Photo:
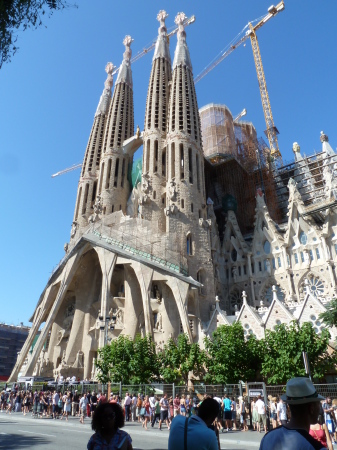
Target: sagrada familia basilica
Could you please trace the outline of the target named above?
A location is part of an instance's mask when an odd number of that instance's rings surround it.
[[[174,20],[178,27],[177,43],[172,64],[165,22],[167,14],[161,10],[157,18],[160,23],[149,80],[143,132],[134,126],[132,69],[131,64],[131,36],[124,38],[125,51],[112,94],[114,65],[109,62],[106,67],[107,78],[98,104],[84,157],[78,188],[70,240],[65,246],[65,256],[51,276],[39,299],[31,319],[32,327],[15,365],[10,380],[26,375],[94,377],[97,350],[120,335],[151,334],[159,352],[170,337],[186,333],[191,341],[200,343],[220,325],[241,322],[246,335],[254,334],[259,338],[280,323],[311,322],[318,334],[324,325],[318,318],[336,294],[337,226],[337,157],[324,133],[320,135],[322,150],[309,157],[302,155],[298,143],[293,144],[294,161],[286,165],[276,165],[264,140],[258,138],[253,124],[235,119],[225,105],[211,104],[199,109],[184,24],[186,16],[180,12]],[[143,145],[142,171],[132,180],[134,154]]]

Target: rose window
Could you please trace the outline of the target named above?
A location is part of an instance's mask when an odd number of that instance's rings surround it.
[[[322,281],[318,278],[316,277],[312,277],[308,279],[309,285],[308,285],[310,293],[314,296],[317,297],[323,296],[324,294],[324,285]]]
[[[235,290],[230,295],[230,303],[231,311],[234,312],[235,310],[235,305],[237,305],[237,310],[241,310],[240,309],[242,305],[242,297],[239,291]]]

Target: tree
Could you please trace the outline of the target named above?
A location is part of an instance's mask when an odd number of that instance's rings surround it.
[[[0,69],[4,63],[9,62],[18,49],[16,45],[17,39],[15,31],[19,29],[26,30],[27,28],[31,28],[35,29],[42,25],[42,18],[47,14],[48,18],[56,11],[64,9],[76,5],[71,5],[65,0],[6,0],[1,2],[0,7]]]
[[[130,384],[130,379],[132,375],[130,364],[134,357],[134,344],[130,336],[121,335],[116,339],[112,340],[111,343],[98,350],[98,358],[96,364],[98,370],[97,379],[103,383],[112,382],[121,382],[125,384]]]
[[[131,373],[130,376],[131,384],[140,384],[151,383],[159,380],[160,376],[160,365],[158,356],[156,353],[156,348],[151,336],[147,336],[143,338],[137,334],[134,343],[134,350],[133,357],[130,362],[130,369]]]
[[[180,383],[187,384],[189,373],[192,371],[195,376],[201,376],[204,372],[204,368],[205,354],[196,343],[190,343],[187,334],[180,334],[178,337],[176,343],[173,339],[169,339],[162,352],[159,356],[161,365],[160,373],[164,382],[169,383]]]
[[[333,326],[337,326],[337,300],[335,297],[330,303],[326,312],[322,313],[319,315],[319,319],[323,321],[325,325],[332,327]]]
[[[306,375],[303,361],[302,352],[306,351],[308,355],[312,377],[315,379],[321,379],[329,371],[334,370],[337,360],[335,352],[331,355],[327,352],[330,336],[328,329],[323,329],[321,335],[316,334],[311,323],[305,323],[300,327],[298,323],[294,321],[289,326],[282,324],[277,326],[275,330],[266,330],[265,343],[265,348],[262,365],[262,374],[266,379],[267,383],[272,384],[284,384],[291,378]]]
[[[252,336],[247,340],[245,340],[244,331],[241,323],[235,323],[232,325],[223,325],[217,328],[214,332],[212,338],[205,338],[205,345],[207,352],[207,358],[206,362],[207,372],[204,378],[205,381],[213,384],[217,383],[222,384],[235,384],[241,380],[246,381],[255,379],[255,374],[259,367],[261,359],[261,353],[259,349],[262,343]]]

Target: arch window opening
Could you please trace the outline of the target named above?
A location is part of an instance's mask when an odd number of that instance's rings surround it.
[[[115,212],[114,211],[114,205],[112,205],[111,209],[111,213]]]
[[[175,176],[175,145],[174,141],[171,145],[171,178],[174,178]]]
[[[186,242],[186,247],[187,255],[191,256],[193,254],[192,249],[192,237],[190,233],[187,235]]]
[[[154,166],[153,171],[154,169],[154,173],[157,173],[158,167],[158,140],[155,140],[154,145]]]
[[[119,158],[117,158],[115,167],[114,180],[114,187],[117,187],[118,179],[119,163]]]
[[[202,285],[199,289],[199,293],[202,295],[206,295],[205,281],[206,281],[205,273],[203,269],[200,269],[197,273],[197,281]]]
[[[162,154],[162,176],[164,176],[167,180],[166,171],[166,149],[167,148],[163,149]]]
[[[153,191],[153,199],[156,199],[156,191]]]
[[[314,249],[316,250],[316,255],[317,259],[320,259],[320,253],[318,248]]]
[[[181,199],[181,208],[184,208],[184,199]]]
[[[86,212],[87,203],[88,199],[89,183],[87,183],[85,187],[84,197],[83,199],[82,210],[82,214],[85,214]]]
[[[105,187],[107,189],[109,189],[110,185],[110,181],[111,171],[112,160],[110,159],[109,158],[108,163],[106,176],[106,180]]]
[[[92,204],[95,201],[97,188],[97,181],[95,181],[93,185],[92,196],[91,201],[92,199]]]
[[[193,184],[193,169],[192,154],[192,150],[190,147],[188,150],[188,157],[189,175],[189,180],[190,184]]]
[[[183,180],[184,178],[184,149],[183,144],[179,144],[180,158],[180,179]]]

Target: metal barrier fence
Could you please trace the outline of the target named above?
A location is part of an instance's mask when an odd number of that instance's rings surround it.
[[[126,393],[133,394],[155,395],[162,396],[165,392],[169,397],[173,397],[177,394],[181,397],[183,394],[192,396],[197,395],[210,395],[222,397],[227,393],[229,397],[233,397],[236,399],[241,395],[245,397],[249,397],[249,390],[263,391],[264,397],[279,397],[286,392],[286,385],[266,385],[262,382],[250,382],[246,384],[209,385],[201,384],[191,387],[172,384],[161,384],[163,383],[126,385],[119,383],[111,383],[110,388],[110,393],[117,394],[123,399]],[[80,394],[91,392],[102,392],[108,394],[108,384],[96,383],[91,384],[83,383],[69,385],[66,383],[60,384],[35,383],[27,388],[32,391],[52,391],[56,390],[62,393],[69,391],[75,392],[75,389]],[[322,396],[337,399],[337,383],[331,383],[327,384],[314,384],[317,391]],[[18,385],[19,390],[25,390],[25,383],[14,383]],[[0,391],[7,386],[11,387],[13,383],[10,386],[5,383],[0,383]]]
[[[157,395],[161,396],[165,393],[170,397],[175,395],[174,384],[167,384],[156,383],[152,384],[145,384],[123,385],[121,387],[121,397],[124,398],[126,393],[133,394],[138,394],[138,393],[146,395]]]

